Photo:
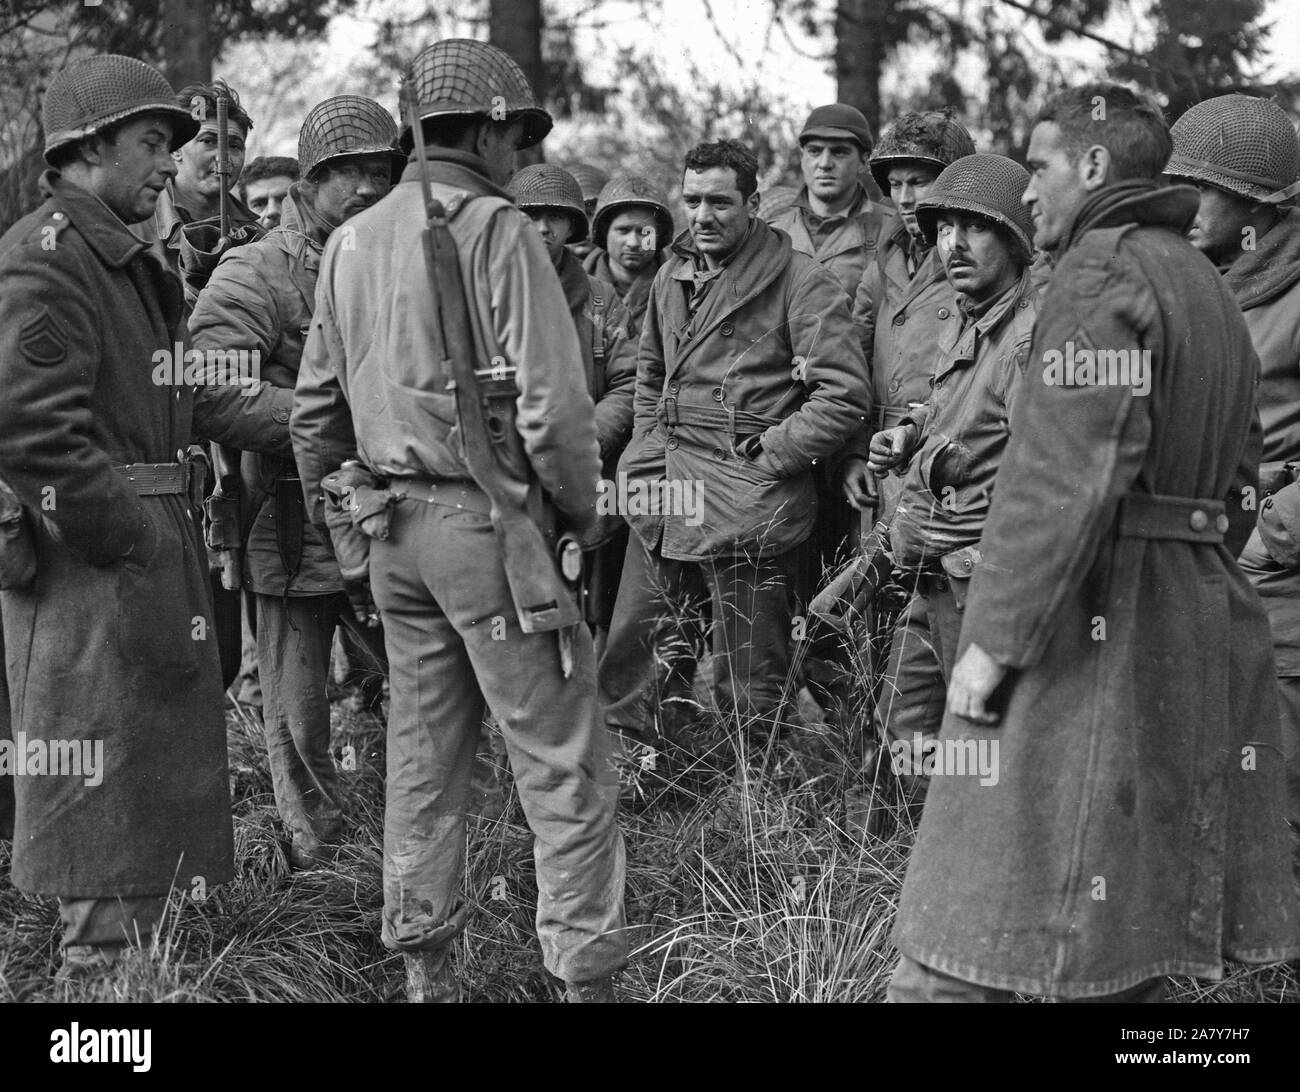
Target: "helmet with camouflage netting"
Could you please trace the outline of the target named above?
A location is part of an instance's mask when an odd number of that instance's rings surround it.
[[[397,126],[390,114],[378,103],[368,98],[352,95],[342,95],[325,100],[312,109],[304,121],[299,134],[298,156],[301,175],[304,179],[313,180],[313,173],[324,164],[343,156],[370,155],[388,155],[391,159],[394,180],[407,160],[396,148]]]
[[[578,183],[582,190],[584,202],[592,202],[597,200],[601,192],[610,180],[610,176],[599,168],[587,163],[576,163],[570,165],[566,168]]]
[[[627,175],[611,181],[600,191],[593,219],[592,236],[596,246],[605,249],[609,225],[621,211],[637,207],[650,209],[654,216],[658,247],[665,247],[673,236],[673,221],[666,193],[651,181],[641,176]]]
[[[557,165],[544,163],[525,166],[514,175],[507,188],[521,210],[555,209],[567,214],[573,226],[567,243],[583,242],[588,236],[588,223],[580,185],[570,173]]]
[[[872,175],[884,193],[889,194],[888,170],[905,162],[923,163],[941,171],[959,158],[973,154],[976,149],[970,133],[953,115],[951,109],[903,113],[885,130],[868,161]]]
[[[1006,157],[993,154],[971,154],[957,160],[942,171],[926,195],[916,204],[916,218],[924,236],[933,244],[936,240],[938,215],[943,211],[967,212],[990,220],[1001,226],[1012,239],[1022,261],[1027,265],[1033,258],[1032,234],[1034,229],[1028,209],[1021,200],[1030,180],[1028,170]]]
[[[1173,151],[1164,174],[1206,183],[1251,201],[1278,205],[1292,200],[1300,190],[1300,144],[1293,123],[1284,109],[1272,100],[1231,93],[1206,100],[1184,113],[1172,126]]]
[[[42,119],[45,136],[44,157],[48,163],[54,151],[134,116],[148,113],[166,116],[172,125],[172,151],[188,142],[198,132],[199,124],[189,111],[177,105],[173,88],[158,70],[138,59],[116,54],[104,54],[78,61],[61,70],[50,83],[43,100]]]
[[[404,80],[404,95],[414,97],[419,119],[482,116],[497,121],[523,121],[524,131],[517,146],[523,148],[536,144],[546,136],[553,124],[550,114],[540,107],[522,69],[507,53],[495,46],[470,39],[446,39],[421,51],[410,65]],[[400,146],[409,148],[412,138],[404,104]]]

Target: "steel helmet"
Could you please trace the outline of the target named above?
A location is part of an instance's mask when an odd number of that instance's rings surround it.
[[[312,109],[304,121],[299,134],[298,155],[301,176],[310,181],[317,168],[331,160],[344,156],[386,154],[392,157],[394,179],[400,172],[407,158],[396,149],[397,127],[389,112],[372,99],[351,95],[342,95],[325,100]]]
[[[975,152],[975,144],[968,130],[954,118],[950,108],[939,111],[911,112],[901,114],[882,135],[868,161],[871,173],[884,194],[889,194],[888,170],[902,162],[922,162],[941,171],[956,160]]]
[[[641,176],[627,175],[610,181],[600,192],[593,219],[592,236],[596,247],[605,248],[610,224],[620,211],[635,207],[650,208],[654,214],[658,248],[666,246],[673,236],[673,220],[666,193],[651,181]]]
[[[603,188],[610,181],[610,175],[598,168],[588,163],[575,163],[566,168],[581,187],[584,203],[596,201]]]
[[[916,218],[924,237],[933,244],[936,238],[938,213],[945,210],[971,213],[989,219],[1003,227],[1012,238],[1023,262],[1027,265],[1033,258],[1033,225],[1028,209],[1021,200],[1030,180],[1028,170],[1007,157],[993,154],[973,154],[962,157],[944,169],[924,197],[916,204]]]
[[[1272,100],[1231,93],[1206,100],[1184,113],[1172,126],[1173,151],[1164,174],[1204,182],[1248,200],[1272,204],[1290,202],[1300,190],[1300,145],[1293,123],[1284,109]]]
[[[45,134],[44,157],[49,164],[52,152],[133,116],[148,113],[164,114],[173,124],[171,149],[175,150],[193,138],[201,127],[190,111],[177,104],[174,90],[160,71],[140,60],[122,55],[104,54],[78,61],[61,70],[51,82],[45,94],[42,109],[42,121]]]
[[[540,107],[522,69],[507,53],[495,46],[471,39],[446,39],[427,47],[418,54],[407,71],[404,81],[406,93],[414,96],[420,120],[438,117],[483,116],[499,121],[523,120],[525,129],[517,147],[522,148],[536,144],[546,136],[553,124],[550,114]],[[404,105],[401,129],[401,147],[408,148],[412,141]]]
[[[553,164],[544,163],[526,166],[515,174],[507,188],[520,210],[549,208],[564,211],[574,226],[567,243],[581,242],[588,237],[588,223],[580,185],[569,172]]]

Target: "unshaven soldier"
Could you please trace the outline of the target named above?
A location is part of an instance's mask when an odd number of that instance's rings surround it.
[[[278,811],[291,836],[290,859],[296,867],[309,868],[332,859],[342,838],[341,796],[330,748],[330,709],[326,691],[333,635],[340,622],[368,633],[363,587],[351,596],[364,606],[356,619],[331,541],[306,519],[301,483],[290,450],[281,455],[245,455],[241,461],[243,589],[255,603],[257,658],[270,765]],[[292,392],[312,315],[322,250],[333,232],[386,195],[407,158],[396,149],[397,127],[388,112],[367,97],[339,96],[320,103],[306,117],[299,134],[299,159],[305,177],[289,189],[280,225],[262,239],[225,254],[198,299],[188,325],[196,348],[213,353],[239,351],[258,354],[263,382]],[[288,408],[280,428],[288,447]],[[371,641],[382,665],[382,639]]]
[[[410,162],[388,198],[355,217],[356,249],[344,248],[337,231],[325,247],[311,332],[304,353],[291,429],[306,496],[314,502],[325,478],[352,458],[390,482],[386,537],[371,540],[369,562],[374,597],[383,619],[391,672],[385,817],[383,943],[405,956],[411,1001],[453,1001],[460,994],[449,958],[452,941],[465,927],[470,907],[461,895],[470,779],[486,702],[498,723],[535,844],[538,884],[537,929],[546,969],[566,982],[571,1001],[614,1001],[613,975],[627,960],[623,907],[624,850],[616,819],[618,785],[596,701],[591,637],[581,622],[560,632],[522,628],[533,607],[560,610],[559,600],[516,604],[487,494],[471,472],[465,430],[481,439],[486,422],[458,420],[458,411],[476,412],[470,391],[458,401],[447,369],[472,367],[489,382],[518,386],[507,395],[514,414],[494,418],[518,433],[486,453],[495,463],[500,449],[535,477],[562,517],[580,529],[593,521],[600,464],[595,414],[572,321],[556,322],[569,308],[545,246],[502,188],[514,173],[517,149],[537,144],[552,127],[517,64],[497,47],[453,38],[422,50],[407,73],[406,93],[418,113],[426,160]],[[442,261],[456,260],[460,276],[431,281],[424,246],[437,238]],[[447,354],[465,354],[444,366],[436,346],[448,326],[468,327],[465,344],[447,344]],[[450,221],[426,226],[423,173]],[[416,136],[404,114],[401,146],[411,148]]]
[[[893,934],[903,957],[888,990],[893,1001],[1009,1001],[1014,991],[1075,1000],[1159,1000],[1169,973],[1220,979],[1226,958],[1252,963],[1282,961],[1300,952],[1284,807],[1284,782],[1270,637],[1263,606],[1234,560],[1256,518],[1243,502],[1257,486],[1261,433],[1255,395],[1260,368],[1244,318],[1223,278],[1183,237],[1198,209],[1195,189],[1160,184],[1172,142],[1159,106],[1121,85],[1098,82],[1059,92],[1040,111],[1030,135],[1027,192],[1038,248],[1057,253],[1053,280],[1042,300],[965,612],[940,739],[974,750],[999,747],[1000,776],[993,785],[959,772],[932,779]],[[1143,383],[1118,381],[1100,361],[1134,351],[1151,355]],[[1058,361],[1071,353],[1081,367],[1063,383]]]
[[[757,217],[756,158],[743,144],[728,140],[697,145],[685,158],[683,180],[688,229],[672,244],[672,256],[655,278],[639,349],[633,437],[619,465],[620,476],[669,498],[703,493],[699,511],[668,503],[627,515],[633,532],[600,678],[608,725],[636,738],[654,740],[661,695],[688,688],[695,664],[686,662],[695,639],[674,640],[665,625],[664,594],[679,603],[712,598],[715,689],[719,704],[745,735],[762,740],[779,724],[791,659],[793,555],[812,530],[815,508],[814,463],[840,448],[868,410],[865,365],[849,316],[847,296],[832,274]],[[668,665],[665,679],[655,669],[657,643]]]

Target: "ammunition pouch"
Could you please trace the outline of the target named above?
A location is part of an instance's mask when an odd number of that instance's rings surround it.
[[[24,507],[7,483],[0,481],[0,590],[17,590],[28,586],[35,578],[37,566],[34,542]]]
[[[971,545],[946,554],[940,560],[940,565],[948,580],[948,585],[951,591],[958,610],[963,610],[968,596],[971,579],[983,556],[978,545]]]

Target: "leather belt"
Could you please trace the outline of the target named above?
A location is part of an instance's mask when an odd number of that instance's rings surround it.
[[[906,404],[897,404],[879,403],[872,406],[872,417],[874,431],[880,431],[897,425],[910,411],[911,407]]]
[[[152,496],[188,493],[190,479],[190,467],[188,463],[135,463],[123,465],[115,465],[114,470],[125,477],[138,496]]]
[[[1120,500],[1118,532],[1121,536],[1154,540],[1177,540],[1201,543],[1221,544],[1230,525],[1223,501],[1137,493],[1129,493]]]
[[[453,508],[486,516],[491,514],[491,501],[475,483],[462,480],[405,477],[390,479],[390,489],[398,499],[406,499]]]

